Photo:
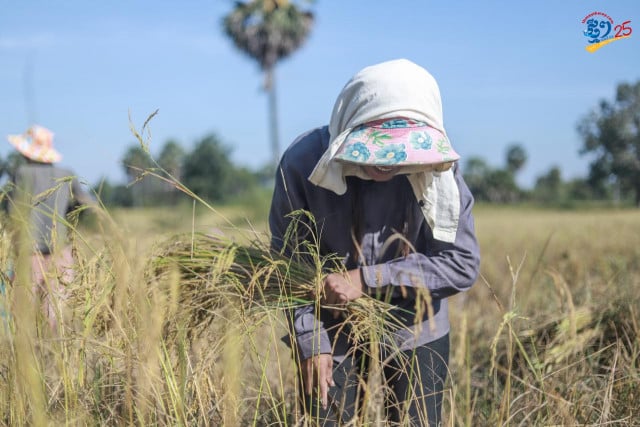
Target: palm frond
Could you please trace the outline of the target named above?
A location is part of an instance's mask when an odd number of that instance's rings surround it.
[[[258,62],[263,70],[269,70],[280,60],[288,56],[300,47],[307,38],[313,24],[313,14],[309,11],[300,10],[296,5],[288,2],[269,2],[274,4],[270,7],[265,7],[265,0],[255,0],[248,2],[238,2],[232,12],[223,19],[223,27],[226,34],[231,38],[238,49],[247,54]]]

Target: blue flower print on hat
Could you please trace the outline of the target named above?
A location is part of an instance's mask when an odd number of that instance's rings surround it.
[[[404,128],[409,127],[409,124],[407,120],[403,119],[391,119],[393,120],[388,120],[384,122],[379,126],[384,129],[400,128]]]
[[[355,164],[366,165],[424,166],[435,165],[457,161],[460,157],[453,149],[447,137],[443,131],[432,127],[424,122],[405,117],[392,117],[383,119],[379,119],[357,125],[344,138],[334,157],[337,160]]]
[[[341,156],[346,160],[356,162],[364,162],[370,157],[370,153],[366,145],[360,142],[356,142],[347,146],[343,155]]]
[[[404,144],[389,144],[377,151],[375,153],[377,159],[375,164],[390,165],[396,164],[405,161],[407,156]]]
[[[418,149],[422,149],[427,150],[431,149],[432,143],[432,138],[427,132],[423,131],[419,131],[417,132],[411,132],[409,139],[411,144],[413,148]]]
[[[367,128],[365,125],[359,125],[350,132],[349,137],[352,138],[357,139],[363,137],[367,130]]]

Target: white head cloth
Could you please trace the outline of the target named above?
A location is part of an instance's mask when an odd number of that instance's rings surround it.
[[[312,183],[341,195],[347,190],[345,176],[354,175],[367,179],[360,166],[341,162],[334,159],[335,154],[354,127],[373,120],[401,117],[422,121],[446,134],[443,123],[441,97],[437,82],[425,69],[405,59],[398,59],[367,67],[358,72],[345,86],[336,100],[329,125],[330,141],[327,149],[308,178]],[[453,173],[453,168],[443,172],[424,171],[424,167],[408,166],[403,168],[407,173],[416,199],[420,201],[423,214],[432,230],[435,239],[446,242],[454,242],[458,226],[460,207],[459,191]]]

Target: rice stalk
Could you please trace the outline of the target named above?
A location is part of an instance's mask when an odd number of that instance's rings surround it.
[[[322,276],[317,266],[301,261],[302,257],[284,255],[271,250],[258,240],[242,245],[219,236],[196,233],[176,236],[158,247],[151,261],[151,270],[158,284],[168,279],[172,271],[180,270],[180,316],[193,337],[197,336],[211,324],[214,312],[232,296],[237,300],[246,316],[260,315],[273,310],[286,311],[306,304],[317,303],[321,293],[320,285]],[[352,325],[351,331],[353,340],[359,340],[369,336],[372,331],[379,331],[384,336],[403,326],[390,312],[394,307],[384,302],[365,296],[348,303],[345,307],[331,307],[342,311],[345,320]],[[166,336],[175,336],[175,324],[168,322]],[[327,259],[319,263],[321,272],[331,261]]]

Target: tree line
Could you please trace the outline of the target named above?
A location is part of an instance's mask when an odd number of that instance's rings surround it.
[[[174,140],[168,140],[161,148],[157,156],[153,156],[149,151],[137,143],[132,144],[123,155],[121,165],[127,178],[127,184],[114,184],[105,179],[95,186],[95,191],[106,206],[138,207],[145,206],[174,205],[192,198],[184,189],[211,203],[226,203],[268,186],[272,173],[272,168],[267,166],[260,170],[255,170],[235,165],[231,159],[231,150],[216,134],[212,133],[198,140],[191,151],[186,151],[180,143]]]
[[[564,180],[560,165],[551,165],[547,171],[537,177],[532,188],[523,190],[517,183],[517,175],[526,164],[529,156],[521,143],[511,143],[506,147],[503,167],[492,167],[482,157],[470,157],[461,164],[464,177],[477,201],[500,204],[530,202],[546,205],[567,205],[574,202],[599,201],[640,206],[640,81],[634,84],[622,83],[617,88],[613,101],[603,100],[579,121],[577,129],[584,142],[579,154],[590,157],[589,174],[585,177]],[[231,159],[231,149],[214,133],[197,141],[192,151],[188,152],[175,140],[165,142],[155,161],[139,144],[132,145],[123,156],[122,164],[129,182],[127,185],[113,185],[104,180],[96,189],[106,204],[125,206],[145,206],[177,203],[186,197],[171,180],[177,180],[200,197],[211,202],[225,203],[257,190],[268,190],[273,181],[276,166],[270,163],[257,171],[235,165]]]
[[[506,147],[503,167],[492,167],[482,157],[470,157],[461,164],[463,175],[475,198],[481,202],[505,204],[510,203],[532,202],[547,205],[566,205],[576,202],[595,200],[640,207],[640,81],[634,84],[623,83],[618,86],[613,100],[603,100],[579,121],[577,129],[584,142],[579,154],[590,157],[589,173],[586,177],[563,180],[561,166],[553,165],[544,173],[536,178],[532,189],[523,189],[517,184],[516,177],[527,162],[528,154],[521,143],[511,143]],[[130,207],[172,205],[192,199],[180,189],[186,188],[210,203],[229,203],[258,191],[269,191],[275,176],[275,166],[271,163],[257,170],[235,165],[231,158],[232,150],[213,132],[196,141],[192,150],[187,152],[177,140],[167,140],[155,157],[139,143],[132,144],[123,155],[121,164],[128,183],[113,183],[105,179],[93,186],[104,205]],[[24,158],[14,151],[4,160],[0,159],[0,172],[10,176]]]

